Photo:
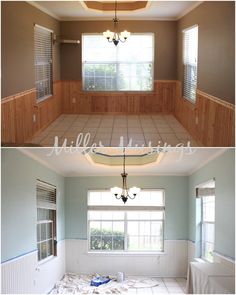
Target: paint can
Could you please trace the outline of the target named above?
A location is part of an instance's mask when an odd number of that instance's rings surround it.
[[[117,275],[117,282],[122,283],[124,281],[125,277],[123,272],[118,272]]]

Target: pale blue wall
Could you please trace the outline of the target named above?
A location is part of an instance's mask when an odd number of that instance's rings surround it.
[[[216,194],[215,198],[216,202],[215,207],[215,251],[221,254],[234,258],[235,256],[235,191],[234,187],[235,179],[235,169],[234,171],[235,160],[234,149],[230,149],[206,165],[191,176],[189,178],[189,207],[188,212],[189,234],[189,239],[195,242],[196,230],[195,232],[196,214],[196,206],[195,187],[204,182],[215,177],[216,190]]]
[[[64,178],[15,149],[2,149],[2,170],[1,215],[1,260],[4,261],[24,254],[37,249],[36,240],[36,218],[37,214],[36,203],[36,180],[39,179],[55,185],[60,193],[57,202],[57,236],[58,240],[64,239],[65,235],[65,209]]]
[[[128,185],[133,186],[135,185],[141,188],[164,188],[165,190],[166,219],[165,226],[165,239],[187,239],[188,235],[187,209],[188,209],[187,203],[188,187],[188,177],[176,176],[156,176],[134,177],[128,176]],[[73,178],[66,178],[66,238],[77,239],[87,239],[87,191],[90,189],[108,189],[114,186],[121,186],[121,177],[75,177]]]

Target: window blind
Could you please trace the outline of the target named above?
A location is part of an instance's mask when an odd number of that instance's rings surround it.
[[[37,93],[37,99],[42,99],[47,97],[52,94],[52,32],[42,27],[35,25],[34,30],[34,37],[35,59],[35,85]]]
[[[214,196],[215,194],[215,188],[197,188],[196,191],[196,197],[199,198],[203,197]]]
[[[191,101],[195,101],[196,100],[197,78],[197,71],[198,49],[198,26],[194,26],[194,27],[187,29],[183,31],[184,37],[183,48],[183,52],[184,74],[184,97],[191,100]]]
[[[53,186],[41,181],[37,181],[36,191],[37,195],[37,207],[40,208],[45,209],[56,210],[56,188]]]

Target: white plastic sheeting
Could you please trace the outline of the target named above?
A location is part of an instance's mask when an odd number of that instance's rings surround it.
[[[110,277],[111,281],[106,284],[101,285],[97,287],[90,286],[91,279],[98,275],[82,275],[67,273],[62,280],[56,283],[54,288],[50,294],[120,294],[128,292],[128,289],[133,288],[135,289],[140,288],[149,288],[153,287],[158,286],[158,282],[155,278],[133,277],[129,277],[122,283],[118,283],[115,278]]]

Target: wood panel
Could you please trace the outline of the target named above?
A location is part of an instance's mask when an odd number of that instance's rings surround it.
[[[61,103],[61,87],[60,83],[54,83],[53,88],[53,96],[41,102],[37,103],[36,98],[36,90],[32,89],[9,97],[3,98],[1,104],[2,128],[2,142],[5,146],[8,143],[18,143],[20,144],[25,143],[31,139],[37,132],[45,128],[49,124],[57,118],[61,113],[62,108]]]
[[[72,114],[100,113],[123,114],[156,113],[162,112],[163,113],[172,113],[174,110],[176,81],[155,81],[154,91],[150,92],[86,92],[82,91],[82,85],[81,81],[62,81],[62,107],[63,113]]]
[[[181,123],[190,133],[195,139],[199,141],[205,146],[219,147],[234,146],[235,144],[235,106],[227,102],[198,90],[195,104],[181,97],[181,84],[179,81],[176,86],[176,91],[175,114],[177,118]]]

